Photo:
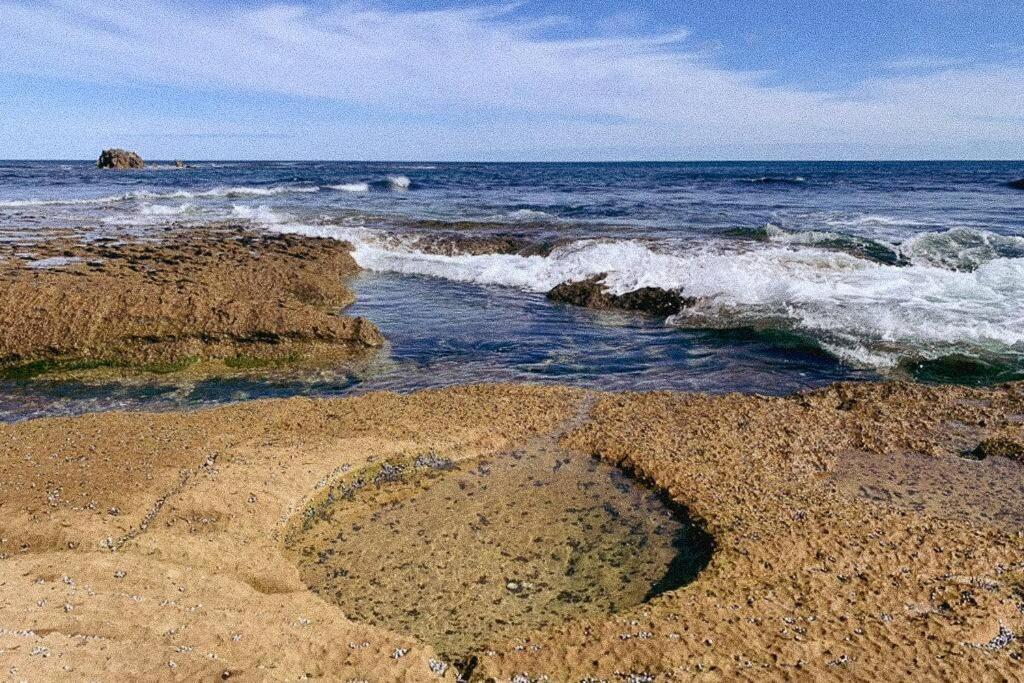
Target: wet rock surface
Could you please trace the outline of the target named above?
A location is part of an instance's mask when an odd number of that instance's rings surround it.
[[[144,161],[137,153],[118,148],[103,150],[96,164],[98,168],[105,169],[140,169],[145,167]]]
[[[619,295],[609,292],[604,285],[606,275],[602,274],[583,280],[559,284],[548,292],[547,298],[553,301],[600,310],[619,309],[639,312],[662,317],[673,315],[696,303],[696,298],[686,297],[677,291],[653,287],[644,287]]]
[[[1009,187],[1016,189],[1024,190],[1024,178],[1019,179],[1011,181],[1008,184]]]

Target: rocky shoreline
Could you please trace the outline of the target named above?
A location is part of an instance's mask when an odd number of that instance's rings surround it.
[[[154,239],[114,240],[52,239],[30,247],[8,246],[0,265],[0,368],[7,376],[26,377],[45,372],[77,372],[127,367],[132,371],[169,372],[201,365],[211,370],[223,365],[239,367],[286,362],[323,362],[341,360],[382,345],[383,337],[371,321],[338,314],[355,299],[343,282],[358,271],[346,244],[327,239],[254,233],[228,226],[212,226],[204,229],[170,228]]]
[[[0,650],[9,678],[190,680],[205,679],[451,680],[472,669],[472,681],[873,680],[884,678],[1014,679],[1024,656],[1024,382],[983,389],[890,383],[842,384],[782,398],[674,393],[601,393],[556,386],[488,385],[327,400],[267,400],[190,413],[105,413],[0,425]],[[379,348],[384,339],[372,322],[340,313],[354,299],[344,281],[358,270],[345,243],[308,237],[268,235],[217,224],[202,230],[175,225],[151,238],[88,240],[70,234],[29,246],[8,244],[0,255],[0,361],[9,378],[46,373],[220,372],[278,364],[343,363]],[[491,544],[487,583],[510,615],[526,595],[556,605],[559,619],[531,617],[518,626],[492,608],[498,636],[479,634],[456,657],[394,625],[420,618],[415,604],[395,610],[388,600],[423,592],[400,577],[428,557],[467,566],[466,544],[442,533],[428,552],[394,544],[398,525],[355,550],[345,545],[345,528],[320,548],[289,532],[365,470],[387,478],[404,461],[452,471],[451,490],[477,495],[465,478],[534,452],[536,472],[583,467],[594,458],[646,484],[707,541],[695,579],[657,591],[610,614],[595,603],[574,611],[580,591],[561,593],[547,579],[562,557],[548,552],[545,574],[532,575],[523,559]],[[694,304],[677,292],[649,288],[615,296],[596,278],[555,288],[550,297],[570,304],[667,314]],[[326,564],[329,551],[375,567],[374,553],[388,553],[399,587],[364,572],[369,618],[356,620],[337,596],[318,596],[310,585],[335,586],[345,567]],[[356,520],[413,506],[388,488],[357,501]],[[457,515],[456,496],[442,491],[433,508]],[[508,503],[509,515],[532,502],[528,492]],[[526,529],[519,542],[536,554],[539,541]],[[539,525],[551,533],[567,520],[553,507],[555,523]],[[530,492],[541,476],[530,473],[518,490]],[[492,506],[464,526],[487,525]],[[613,505],[592,519],[618,519]]]
[[[508,385],[465,387],[403,395],[380,393],[350,399],[263,401],[192,413],[116,413],[38,420],[0,427],[0,568],[0,647],[10,676],[20,678],[275,679],[456,680],[455,665],[412,637],[353,620],[309,591],[283,545],[287,525],[318,495],[357,467],[432,454],[453,461],[508,458],[525,441],[572,426],[559,442],[572,459],[596,457],[643,478],[687,510],[715,542],[709,563],[692,583],[613,616],[572,620],[491,643],[473,656],[474,680],[738,680],[1014,679],[1019,672],[1024,626],[1024,511],[1019,490],[1024,384],[978,389],[881,383],[847,384],[785,398],[683,394],[597,394],[571,389]],[[994,438],[1004,445],[982,458],[966,457]],[[595,402],[584,420],[571,421],[586,401]]]

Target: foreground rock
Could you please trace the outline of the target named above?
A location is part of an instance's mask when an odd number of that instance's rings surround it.
[[[959,456],[989,437],[1015,427],[1024,409],[1024,385],[983,390],[860,383],[784,398],[674,394],[598,394],[596,405],[560,442],[570,458],[597,458],[634,471],[691,511],[715,540],[714,555],[693,583],[613,616],[578,619],[500,639],[479,650],[474,680],[954,680],[1017,680],[1024,651],[1024,502],[1019,494],[1024,464],[994,455],[976,463]],[[0,425],[0,642],[6,671],[27,680],[293,680],[315,676],[328,680],[455,680],[454,667],[413,636],[353,621],[339,608],[310,593],[281,543],[288,524],[324,488],[366,465],[411,458],[514,458],[521,445],[540,434],[557,433],[590,397],[573,389],[485,385],[404,395],[381,393],[343,400],[263,401],[192,413],[115,413]],[[452,567],[459,568],[458,541],[453,538]]]
[[[1007,183],[1012,188],[1024,190],[1024,178]]]
[[[97,162],[97,167],[103,169],[140,169],[146,167],[143,159],[136,153],[117,148],[103,150]]]
[[[0,270],[0,364],[9,368],[68,368],[112,364],[174,369],[198,361],[285,361],[341,358],[382,344],[380,332],[367,320],[338,315],[338,311],[355,300],[343,281],[358,270],[345,244],[334,241],[293,236],[266,236],[227,229],[197,231],[179,230],[168,233],[162,241],[112,244],[67,242],[42,245],[30,263],[12,253]]]
[[[673,315],[685,308],[693,306],[696,302],[695,298],[682,296],[678,291],[652,287],[644,287],[619,295],[608,292],[604,286],[605,274],[600,274],[584,280],[559,284],[547,293],[547,298],[553,301],[600,310],[617,309],[642,312],[661,317]]]

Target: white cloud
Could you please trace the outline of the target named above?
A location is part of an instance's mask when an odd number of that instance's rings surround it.
[[[0,37],[7,48],[0,58],[0,71],[94,82],[159,84],[192,89],[227,90],[336,100],[377,111],[382,130],[417,116],[425,121],[417,127],[441,136],[455,148],[524,146],[524,133],[532,150],[643,149],[714,149],[716,145],[752,149],[799,145],[820,149],[958,149],[967,156],[978,146],[1004,145],[1009,153],[1024,154],[1024,70],[1017,66],[933,64],[936,69],[869,79],[848,90],[827,92],[767,85],[766,74],[738,72],[716,67],[706,55],[686,50],[686,31],[674,30],[658,36],[546,39],[547,21],[516,22],[506,7],[410,12],[385,10],[354,4],[323,10],[297,4],[277,4],[251,8],[196,9],[164,0],[119,1],[60,0],[45,4],[0,0]],[[531,128],[530,121],[546,122],[551,132]]]

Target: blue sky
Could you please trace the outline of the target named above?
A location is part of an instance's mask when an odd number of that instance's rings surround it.
[[[477,159],[518,160],[845,158],[1024,158],[1024,10],[1018,2],[904,1],[891,2],[652,2],[539,0],[504,4],[419,0],[408,2],[200,2],[196,0],[53,0],[0,0],[0,158],[89,158],[108,145],[130,146],[149,158]]]

